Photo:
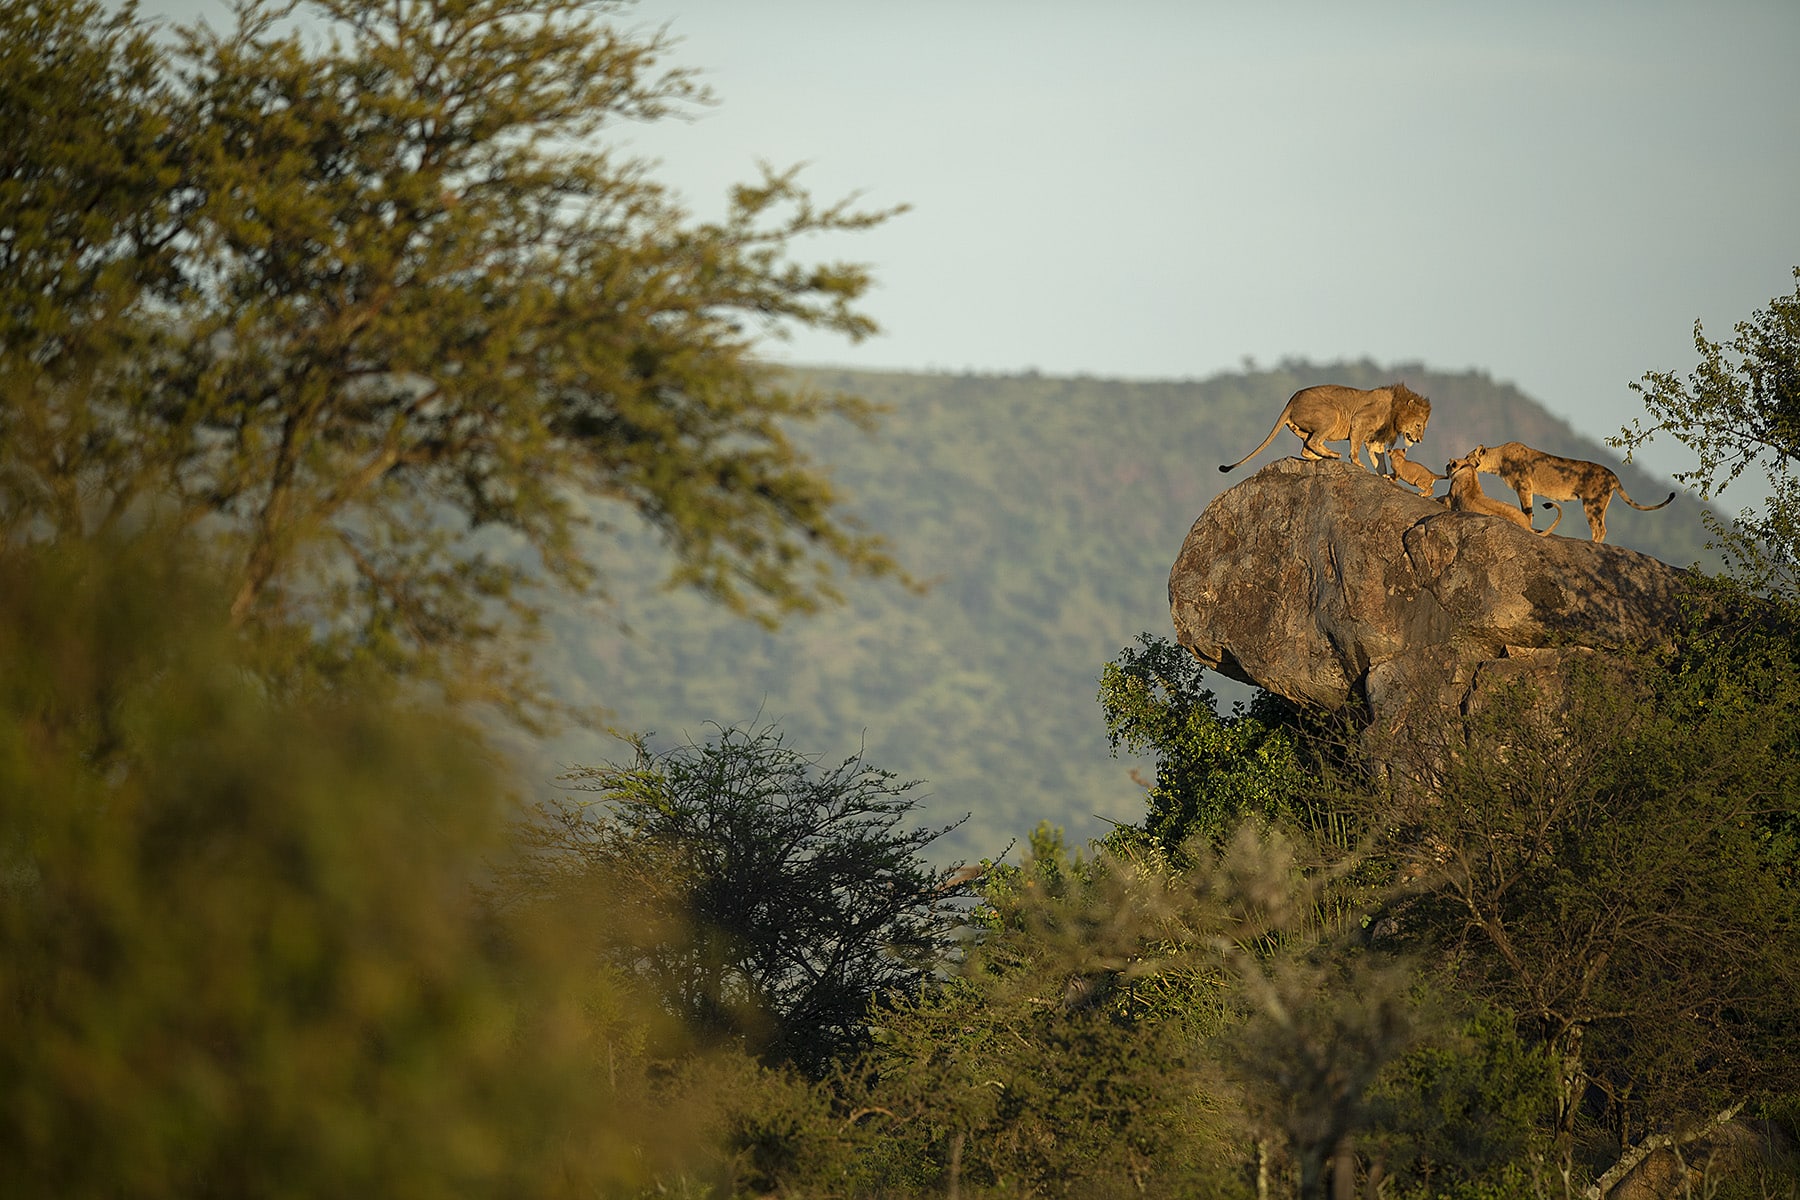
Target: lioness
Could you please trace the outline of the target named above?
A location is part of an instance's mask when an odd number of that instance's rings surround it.
[[[1673,490],[1665,500],[1655,505],[1640,505],[1626,493],[1615,472],[1600,463],[1558,457],[1512,441],[1495,447],[1477,446],[1468,456],[1477,470],[1499,476],[1517,492],[1521,511],[1530,513],[1534,496],[1555,500],[1580,499],[1594,542],[1604,542],[1606,534],[1605,513],[1615,492],[1630,506],[1647,512],[1662,508],[1675,498]]]
[[[1221,472],[1229,472],[1264,450],[1285,427],[1302,439],[1301,457],[1310,460],[1341,457],[1324,443],[1349,439],[1349,459],[1361,465],[1360,453],[1368,449],[1370,469],[1379,472],[1374,455],[1384,449],[1420,441],[1430,414],[1430,400],[1397,383],[1387,387],[1365,390],[1336,385],[1321,385],[1300,390],[1290,398],[1267,437],[1256,448],[1235,463],[1220,465]]]
[[[1455,511],[1471,512],[1500,517],[1542,536],[1546,536],[1556,528],[1563,515],[1560,505],[1547,500],[1545,508],[1556,507],[1557,515],[1550,527],[1541,531],[1533,529],[1530,511],[1520,509],[1487,496],[1482,492],[1478,480],[1476,462],[1476,452],[1449,462],[1446,469],[1450,487],[1447,499],[1450,508]]]
[[[1396,480],[1410,485],[1417,489],[1422,496],[1432,497],[1436,482],[1447,477],[1433,472],[1422,464],[1407,461],[1405,446],[1396,446],[1387,452],[1392,472]]]

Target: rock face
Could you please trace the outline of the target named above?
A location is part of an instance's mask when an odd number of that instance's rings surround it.
[[[1335,708],[1354,696],[1366,699],[1377,724],[1393,727],[1415,703],[1469,708],[1494,680],[1555,669],[1570,652],[1655,645],[1667,635],[1686,585],[1686,573],[1640,553],[1579,538],[1539,537],[1498,517],[1456,512],[1345,461],[1284,459],[1216,498],[1192,527],[1171,572],[1168,592],[1179,641],[1212,669],[1301,703]],[[1559,529],[1586,531],[1576,502],[1569,502]],[[1510,502],[1510,488],[1489,493]]]

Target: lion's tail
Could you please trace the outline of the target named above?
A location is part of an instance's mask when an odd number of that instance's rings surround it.
[[[1666,499],[1658,504],[1650,505],[1639,504],[1631,498],[1625,490],[1622,484],[1615,479],[1614,487],[1618,495],[1630,506],[1643,511],[1653,511],[1668,505],[1675,497],[1676,493],[1672,491]]]
[[[1293,401],[1291,397],[1289,401],[1284,407],[1270,432],[1260,444],[1242,458],[1231,464],[1221,464],[1219,470],[1223,473],[1227,473],[1254,457],[1269,445],[1281,431],[1287,421]]]
[[[1550,526],[1541,531],[1537,531],[1539,536],[1547,536],[1553,532],[1562,519],[1563,511],[1559,502],[1545,500],[1542,506],[1547,509],[1556,508],[1557,515]]]

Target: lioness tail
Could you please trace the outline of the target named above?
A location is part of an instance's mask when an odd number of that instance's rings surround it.
[[[1664,501],[1653,505],[1645,505],[1635,502],[1628,494],[1621,483],[1615,481],[1615,488],[1618,494],[1628,505],[1643,511],[1654,511],[1669,504],[1675,497],[1676,493],[1672,491]]]

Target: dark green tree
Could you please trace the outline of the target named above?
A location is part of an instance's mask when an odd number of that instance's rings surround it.
[[[1555,1109],[1554,1076],[1544,1046],[1521,1033],[1513,1013],[1484,1003],[1467,1004],[1462,995],[1421,978],[1421,1007],[1426,1010],[1426,1036],[1412,1050],[1387,1064],[1365,1099],[1373,1128],[1369,1142],[1371,1188],[1416,1200],[1446,1196],[1495,1198],[1544,1195],[1549,1175],[1545,1162],[1547,1116]]]
[[[663,120],[707,98],[688,72],[664,69],[668,41],[611,24],[611,0],[246,2],[223,30],[184,29],[164,51],[124,12],[83,0],[44,0],[5,7],[0,252],[13,268],[0,282],[9,403],[0,412],[0,529],[15,539],[85,537],[157,508],[217,546],[235,584],[229,620],[311,629],[314,654],[328,665],[363,657],[519,708],[517,654],[478,653],[535,611],[528,578],[584,592],[596,587],[595,550],[579,533],[609,511],[636,513],[675,551],[675,580],[767,621],[834,600],[839,569],[880,574],[895,568],[882,543],[840,513],[838,491],[792,439],[793,427],[831,415],[866,422],[868,405],[791,382],[756,359],[758,339],[800,324],[862,338],[875,328],[854,306],[870,281],[859,266],[794,262],[799,238],[870,227],[889,214],[814,203],[789,171],[735,189],[722,220],[697,221],[614,143],[621,122]]]
[[[1800,432],[1800,288],[1791,296],[1773,298],[1767,308],[1736,324],[1733,337],[1720,343],[1708,339],[1696,320],[1693,340],[1701,361],[1684,379],[1676,372],[1650,372],[1631,387],[1643,396],[1648,419],[1636,421],[1609,442],[1631,454],[1662,433],[1672,436],[1696,455],[1696,467],[1675,477],[1699,490],[1702,499],[1717,496],[1748,471],[1754,486],[1761,488],[1765,479],[1772,490],[1758,507],[1746,507],[1730,526],[1713,515],[1708,519],[1718,547],[1737,576],[1752,589],[1795,599],[1800,593]]]
[[[867,765],[859,754],[830,767],[787,747],[777,729],[766,727],[720,729],[715,739],[655,753],[640,739],[634,764],[582,769],[564,779],[573,792],[592,796],[545,806],[538,855],[509,885],[514,892],[552,892],[595,873],[622,883],[609,920],[650,936],[617,940],[603,951],[642,981],[667,1009],[703,1038],[743,1045],[754,1054],[816,1074],[867,1044],[869,1004],[890,991],[912,989],[945,960],[964,909],[968,874],[959,867],[934,868],[919,855],[951,827],[903,829],[917,807],[909,783]]]

